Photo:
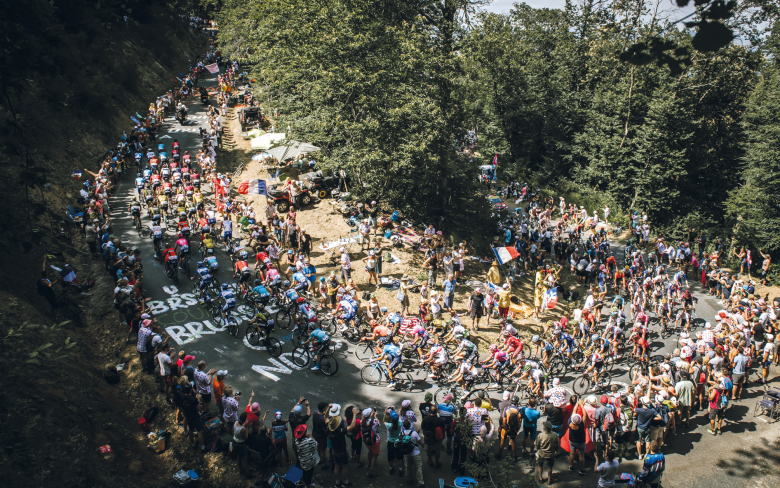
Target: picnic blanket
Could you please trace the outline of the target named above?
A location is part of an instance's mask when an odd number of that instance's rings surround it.
[[[494,205],[503,203],[502,202],[502,201],[498,196],[494,195],[489,195],[487,198],[490,203]]]
[[[395,255],[391,253],[391,258],[393,259],[389,262],[392,264],[401,264],[401,260]]]
[[[357,240],[353,238],[349,238],[344,240],[334,241],[329,241],[324,243],[319,246],[319,249],[326,250],[342,246],[346,244],[351,243],[357,242]]]
[[[395,230],[396,234],[398,234],[401,239],[409,243],[414,243],[418,241],[422,236],[422,235],[410,227],[397,227]]]
[[[517,319],[530,317],[533,313],[533,309],[527,305],[523,304],[517,304],[511,303],[508,312],[507,317]]]

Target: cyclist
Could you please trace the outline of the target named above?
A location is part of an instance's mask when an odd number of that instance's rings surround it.
[[[539,335],[534,335],[532,339],[532,343],[534,344],[534,350],[533,357],[540,357],[539,353],[540,349],[542,352],[541,361],[545,368],[549,368],[549,360],[551,359],[553,347],[547,340],[543,340]]]
[[[418,353],[421,357],[425,355],[424,349],[427,345],[427,343],[430,337],[426,328],[421,324],[419,323],[412,328],[411,334],[414,338],[412,343],[410,347],[417,345],[416,349]]]
[[[317,348],[315,354],[315,360],[316,358],[315,366],[311,368],[312,371],[316,371],[320,369],[321,354],[329,347],[330,338],[328,334],[321,329],[314,329],[310,334],[309,339],[302,344],[306,345],[313,342],[317,344]]]
[[[137,227],[141,227],[141,205],[139,202],[137,197],[134,197],[129,204],[128,209],[131,214],[133,218],[134,223]]]
[[[222,291],[221,290],[220,297],[224,300],[224,304],[221,308],[222,319],[226,322],[229,315],[230,310],[234,308],[236,304],[236,300],[232,291],[228,283],[223,283],[221,287]]]
[[[263,286],[263,282],[259,279],[254,279],[254,287],[252,290],[252,292],[255,297],[257,302],[261,303],[262,305],[266,305],[270,298],[270,294],[268,290]]]
[[[451,330],[444,335],[442,340],[446,343],[453,342],[460,342],[463,338],[469,336],[464,326],[460,322],[459,320],[453,319],[450,323],[452,326]]]
[[[342,314],[337,316],[337,320],[340,325],[339,329],[342,330],[347,327],[347,323],[354,326],[353,321],[356,314],[356,309],[353,300],[348,299],[350,295],[343,295],[335,310],[329,315],[332,316],[337,314],[341,310]]]
[[[305,274],[300,271],[296,271],[292,276],[293,288],[300,293],[304,294],[308,293],[310,283],[308,279]]]
[[[273,290],[277,293],[282,282],[281,277],[279,273],[275,268],[273,264],[269,263],[268,265],[268,270],[265,276],[264,284]]]
[[[686,308],[681,308],[678,312],[676,316],[675,323],[675,329],[679,330],[681,324],[685,326],[685,331],[688,332],[690,331],[690,326],[691,316],[689,312],[688,312]]]
[[[163,230],[159,223],[159,218],[153,221],[153,224],[151,230],[153,241],[154,253],[155,251],[154,257],[158,259],[158,250],[160,246],[162,239]]]
[[[179,217],[179,221],[177,224],[179,234],[180,233],[186,238],[190,238],[190,224],[185,215],[182,212]]]
[[[502,382],[503,371],[507,364],[509,364],[509,358],[506,352],[498,348],[494,343],[489,346],[490,356],[486,361],[483,361],[483,369],[488,369],[492,368],[495,369],[497,373],[495,383],[491,386],[495,387],[499,387]]]
[[[467,361],[472,364],[475,364],[479,358],[479,354],[477,346],[467,338],[463,337],[457,349],[453,353],[453,357],[457,359],[463,359]]]
[[[200,302],[203,303],[204,299],[203,295],[204,293],[204,289],[212,284],[213,279],[207,266],[205,266],[203,261],[197,262],[196,275],[199,277],[198,288],[200,296]]]
[[[189,242],[184,236],[182,232],[179,232],[177,236],[178,238],[175,244],[175,248],[180,262],[180,268],[185,259],[189,256]]]
[[[142,193],[142,191],[145,185],[145,180],[142,174],[139,172],[136,177],[135,182],[137,192],[137,196],[140,197]]]
[[[175,274],[177,269],[178,257],[175,248],[169,248],[163,251],[163,255],[166,271],[170,269]]]
[[[227,219],[222,221],[221,226],[221,230],[224,232],[222,237],[226,247],[226,251],[230,252],[230,247],[229,243],[232,238],[232,226],[233,224],[231,220]]]
[[[441,377],[441,368],[448,362],[448,358],[446,350],[436,340],[426,356],[421,357],[421,364],[431,364],[435,378]]]
[[[515,335],[507,335],[506,334],[503,345],[499,347],[508,354],[512,358],[516,359],[523,352],[524,346],[524,342],[520,338]]]
[[[393,389],[396,385],[394,378],[394,372],[400,364],[402,359],[401,350],[396,344],[391,342],[383,346],[381,354],[377,359],[378,362],[384,360],[388,366],[387,371],[390,381],[387,387]]]
[[[683,271],[678,271],[674,276],[673,280],[674,280],[675,284],[676,282],[681,288],[683,284],[683,280],[685,283],[685,287],[689,289],[689,285],[686,273]]]
[[[455,372],[448,378],[448,382],[455,382],[463,388],[468,390],[476,379],[478,375],[478,369],[474,366],[472,362],[467,359],[463,359]]]
[[[574,340],[572,336],[557,329],[554,334],[554,340],[556,345],[559,351],[570,359],[573,351],[574,345]]]
[[[393,331],[388,326],[379,324],[377,320],[373,319],[368,323],[372,328],[372,335],[360,339],[361,342],[372,342],[379,338],[380,342],[380,345],[384,346],[393,342]],[[379,352],[378,346],[376,350],[378,354]]]
[[[522,381],[524,379],[528,379],[528,387],[536,396],[541,398],[544,394],[547,377],[546,373],[540,369],[539,364],[533,361],[526,361],[522,357],[518,368],[522,368],[523,373],[520,377],[518,381]]]
[[[166,195],[162,193],[159,193],[157,198],[158,198],[159,207],[161,211],[166,217],[169,215],[168,210],[168,199]]]
[[[249,266],[247,262],[239,259],[236,262],[234,267],[235,271],[233,275],[233,279],[239,276],[239,287],[244,294],[249,293],[249,283],[251,276],[251,272]]]
[[[589,358],[587,358],[578,366],[581,368],[585,366],[589,361],[591,364],[586,370],[583,375],[584,376],[591,372],[594,373],[593,385],[595,386],[598,382],[598,376],[603,368],[604,360],[602,349],[603,339],[597,334],[593,334],[591,338],[593,347],[593,351]]]

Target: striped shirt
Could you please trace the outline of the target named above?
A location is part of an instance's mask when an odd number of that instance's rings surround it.
[[[301,465],[301,468],[305,471],[312,469],[316,466],[316,458],[315,456],[317,448],[317,441],[309,437],[302,440],[296,440],[296,446],[298,459]]]

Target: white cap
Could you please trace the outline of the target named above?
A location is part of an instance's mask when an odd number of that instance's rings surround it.
[[[706,322],[705,325],[705,329],[710,329],[711,327],[711,326],[710,322]]]

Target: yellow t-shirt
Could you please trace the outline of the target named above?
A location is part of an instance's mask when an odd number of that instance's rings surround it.
[[[503,308],[508,308],[510,305],[510,298],[511,290],[508,289],[506,290],[501,289],[496,292],[498,296],[498,307]]]

